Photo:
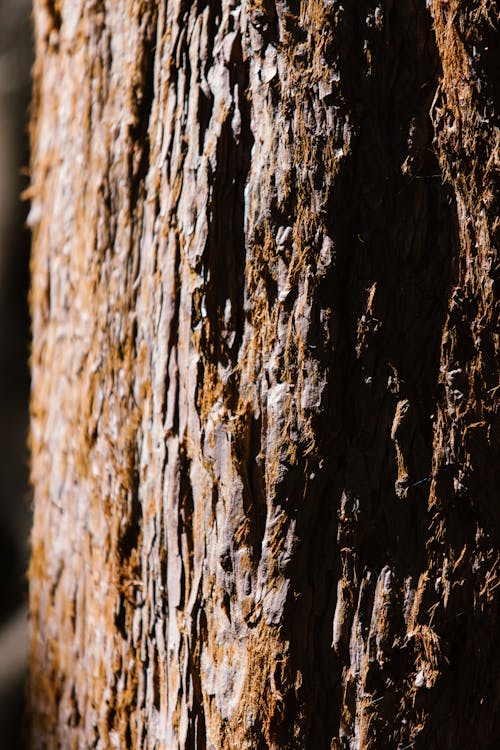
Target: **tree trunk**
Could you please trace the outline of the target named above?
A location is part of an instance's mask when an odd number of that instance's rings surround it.
[[[498,309],[495,305],[498,135],[498,44],[495,2],[464,0],[336,1],[330,0],[111,1],[35,0],[36,49],[31,222],[34,228],[31,301],[33,318],[32,465],[35,505],[31,574],[31,748],[176,748],[447,749],[496,747],[500,714],[498,457]]]

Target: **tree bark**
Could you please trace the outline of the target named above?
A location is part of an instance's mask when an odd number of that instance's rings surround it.
[[[214,748],[492,749],[499,738],[499,565],[497,220],[498,108],[495,2],[279,0],[131,2],[35,0],[36,65],[32,143],[32,475],[36,498],[30,574],[32,748]]]

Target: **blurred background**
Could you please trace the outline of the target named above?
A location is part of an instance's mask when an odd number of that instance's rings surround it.
[[[27,440],[29,379],[28,366],[29,332],[29,317],[27,307],[29,251],[29,235],[24,225],[28,206],[20,201],[20,194],[27,187],[28,143],[27,125],[30,94],[30,72],[32,60],[30,0],[0,0],[0,462],[0,750],[17,750],[23,747],[23,705],[26,644],[26,620],[28,544],[30,513]]]

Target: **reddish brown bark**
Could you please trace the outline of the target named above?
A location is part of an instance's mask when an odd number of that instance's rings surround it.
[[[498,428],[494,394],[498,383],[494,170],[498,140],[490,44],[493,3],[421,2],[188,2],[35,2],[37,54],[33,140],[33,325],[32,472],[36,495],[31,574],[33,748],[422,748],[493,747],[499,708],[495,630],[498,624]]]

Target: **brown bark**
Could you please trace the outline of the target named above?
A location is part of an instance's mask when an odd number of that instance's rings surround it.
[[[35,491],[31,586],[33,748],[424,748],[493,747],[498,737],[498,540],[497,303],[495,298],[498,134],[495,80],[495,3],[450,0],[383,2],[276,1],[164,2],[36,0],[35,115],[33,125],[33,320],[32,473]]]

